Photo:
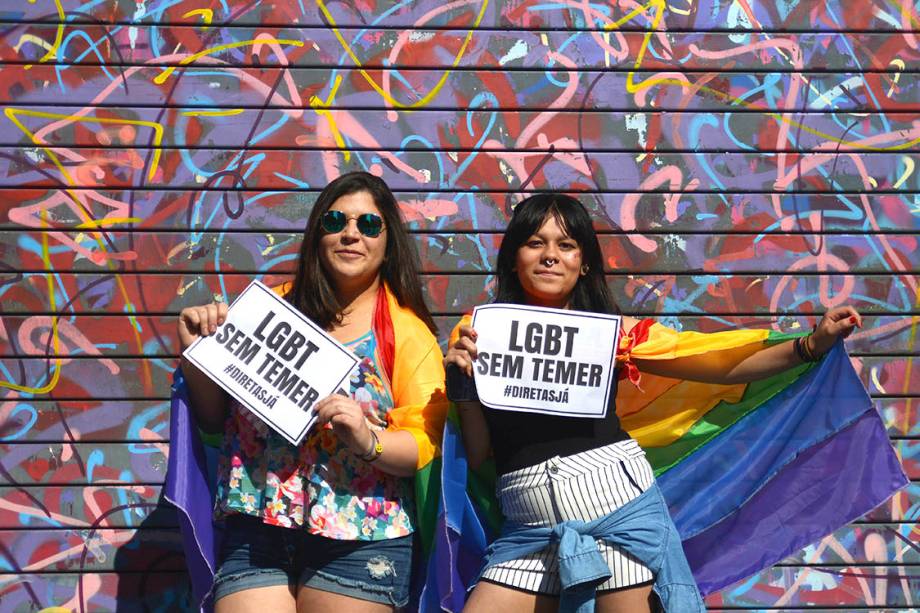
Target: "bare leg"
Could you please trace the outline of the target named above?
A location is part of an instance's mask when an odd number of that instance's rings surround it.
[[[295,613],[297,609],[294,595],[290,587],[281,585],[257,588],[239,591],[219,599],[215,604],[215,613],[250,613],[254,611],[268,611],[282,613]]]
[[[368,601],[341,594],[305,587],[298,589],[296,605],[297,613],[333,612],[338,613],[393,613],[396,609],[391,605]],[[272,610],[264,607],[264,611]]]
[[[555,597],[530,593],[487,581],[480,581],[474,589],[463,610],[464,613],[493,613],[497,611],[505,611],[517,613],[557,613],[559,604],[559,599]]]
[[[656,598],[652,593],[652,584],[646,584],[633,587],[609,591],[597,595],[595,609],[597,613],[652,613],[652,604]]]

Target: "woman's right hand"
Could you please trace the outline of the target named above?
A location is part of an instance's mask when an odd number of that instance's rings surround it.
[[[460,368],[467,376],[473,377],[473,365],[478,356],[478,352],[475,342],[477,338],[477,333],[470,325],[462,325],[459,329],[459,338],[448,350],[444,360],[445,369],[450,364],[454,364]]]
[[[183,351],[201,336],[208,336],[214,333],[221,324],[226,320],[228,307],[225,303],[215,303],[184,308],[180,313],[178,320],[178,336],[180,344],[180,351]]]

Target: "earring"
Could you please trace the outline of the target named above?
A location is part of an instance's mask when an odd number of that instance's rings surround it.
[[[581,269],[580,270],[581,276],[585,276],[589,271],[590,269],[588,265],[582,265]]]

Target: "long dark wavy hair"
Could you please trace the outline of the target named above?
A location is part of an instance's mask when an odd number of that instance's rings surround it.
[[[574,310],[611,314],[621,313],[605,281],[602,252],[588,212],[578,200],[570,196],[557,193],[534,194],[520,202],[516,207],[505,233],[498,253],[497,272],[498,287],[495,302],[525,304],[526,297],[515,268],[518,250],[543,224],[548,215],[552,215],[566,234],[577,242],[582,252],[582,264],[588,266],[587,274],[580,276],[570,296],[569,304]]]
[[[419,261],[416,248],[405,227],[394,195],[384,180],[365,172],[350,172],[335,179],[323,189],[316,201],[307,222],[298,258],[298,265],[291,292],[287,296],[288,301],[325,330],[342,322],[342,306],[338,301],[332,283],[317,254],[320,240],[324,233],[320,221],[323,214],[341,197],[360,192],[366,192],[371,195],[384,220],[386,245],[385,256],[379,272],[381,280],[387,284],[401,305],[409,308],[437,335],[436,326],[422,295],[419,277]]]

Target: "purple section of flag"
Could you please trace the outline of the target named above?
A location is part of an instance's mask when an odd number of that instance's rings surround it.
[[[690,539],[684,541],[684,548],[702,594],[709,594],[775,564],[796,551],[871,511],[908,482],[892,448],[881,420],[873,408],[860,418],[827,440],[807,450],[785,467],[737,511]]]
[[[786,466],[804,452],[848,426],[872,409],[872,403],[843,346],[839,341],[814,369],[797,379],[791,380],[789,385],[659,477],[658,481],[667,502],[673,519],[684,540],[692,538],[735,512]],[[832,471],[838,464],[832,461],[829,467]]]
[[[433,546],[420,608],[425,613],[437,611],[460,612],[465,602],[468,588],[472,586],[483,565],[485,550],[489,541],[486,528],[467,494],[467,461],[460,433],[456,425],[449,420],[445,423],[442,451],[441,480],[442,486]]]
[[[195,609],[210,610],[210,592],[216,567],[217,538],[212,521],[212,500],[205,453],[189,405],[186,386],[179,370],[175,373],[171,404],[169,457],[164,497],[177,508],[181,534],[195,602]]]

